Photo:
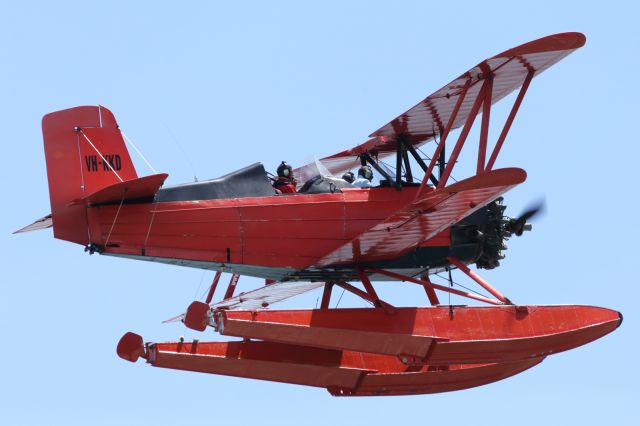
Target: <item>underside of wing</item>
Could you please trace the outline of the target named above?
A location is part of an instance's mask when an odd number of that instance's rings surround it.
[[[448,227],[456,223],[497,198],[502,194],[526,180],[526,172],[516,167],[496,170],[466,179],[444,188],[430,192],[420,197],[404,208],[396,212],[385,220],[321,259],[316,266],[321,267],[344,264],[361,263],[397,258],[414,248],[422,242],[430,239]]]
[[[209,305],[209,309],[234,310],[252,310],[265,309],[276,303],[277,303],[324,286],[324,282],[304,282],[290,281],[288,282],[278,282],[261,287]],[[184,313],[163,321],[163,323],[170,323],[184,321],[185,315]]]
[[[274,304],[299,295],[323,286],[324,282],[278,282],[258,288],[228,299],[210,305],[212,308],[230,310],[247,310],[264,309]]]
[[[399,137],[414,146],[419,146],[442,134],[451,116],[460,97],[464,97],[450,129],[456,129],[463,125],[471,113],[474,101],[480,92],[484,80],[489,76],[493,77],[491,104],[495,103],[523,85],[528,75],[536,76],[574,51],[584,45],[586,39],[582,33],[569,32],[557,34],[541,38],[508,50],[483,61],[424,99],[408,110],[371,134],[369,140],[357,146],[321,159],[322,164],[335,176],[359,166],[358,156],[364,153],[382,157],[396,152]],[[294,172],[303,179],[309,178],[309,165],[305,165]]]

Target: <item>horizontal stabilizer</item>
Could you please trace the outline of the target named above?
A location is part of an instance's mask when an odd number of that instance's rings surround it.
[[[42,229],[51,228],[53,225],[52,220],[52,216],[53,215],[49,214],[35,221],[31,224],[24,227],[14,232],[14,234],[27,232],[34,231]]]
[[[111,185],[101,189],[86,196],[72,201],[71,205],[81,204],[94,205],[116,203],[123,201],[137,199],[153,198],[168,176],[166,173],[161,173],[133,179]]]

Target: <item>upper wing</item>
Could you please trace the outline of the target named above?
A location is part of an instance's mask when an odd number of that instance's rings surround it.
[[[451,116],[455,106],[465,86],[469,85],[465,96],[451,129],[461,127],[469,116],[474,102],[482,86],[482,82],[489,73],[494,75],[491,103],[495,103],[521,86],[530,72],[536,76],[584,44],[587,38],[581,33],[570,32],[557,34],[541,38],[508,50],[485,60],[461,75],[370,135],[371,139],[355,147],[321,159],[324,166],[336,175],[356,167],[360,164],[356,156],[366,152],[382,156],[396,152],[398,135],[402,135],[415,146],[424,144],[443,132]],[[294,173],[302,179],[307,178],[305,170],[307,166],[303,166]]]
[[[398,257],[413,249],[420,243],[433,237],[446,228],[452,225],[487,204],[526,179],[526,171],[516,168],[507,168],[492,171],[463,180],[449,186],[424,194],[407,206],[396,212],[388,218],[322,258],[315,266],[322,267],[338,264],[368,262]]]

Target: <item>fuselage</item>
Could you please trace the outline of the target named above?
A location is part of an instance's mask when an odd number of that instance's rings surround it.
[[[91,243],[102,248],[104,254],[108,254],[210,269],[223,269],[248,275],[278,279],[307,279],[323,270],[328,272],[354,269],[348,265],[334,265],[330,268],[315,268],[317,261],[382,221],[414,199],[417,187],[405,187],[401,192],[387,186],[367,189],[344,188],[341,193],[277,195],[272,196],[169,202],[137,202],[87,207],[87,216]],[[447,231],[421,246],[448,248],[450,244]],[[420,265],[405,259],[401,269],[423,268],[430,265]],[[405,253],[400,253],[397,258],[402,258]]]

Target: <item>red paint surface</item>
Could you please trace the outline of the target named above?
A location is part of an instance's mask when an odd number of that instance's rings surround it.
[[[419,359],[432,365],[463,363],[507,362],[548,355],[581,346],[615,330],[621,322],[620,314],[613,310],[589,306],[567,305],[554,306],[433,307],[418,308],[286,310],[260,311],[222,311],[218,320],[222,334],[227,335],[260,339],[282,343],[293,343],[333,349],[346,349],[390,355],[405,355]]]
[[[80,160],[99,151],[119,150],[122,139],[110,112],[92,106],[55,113],[56,122],[48,115],[43,122],[55,236],[75,242],[102,245],[108,240],[107,252],[269,267],[306,268],[394,259],[419,246],[448,246],[451,240],[447,228],[521,182],[527,177],[523,169],[491,169],[531,79],[585,43],[583,34],[563,33],[532,41],[485,60],[380,129],[364,144],[323,159],[324,164],[337,175],[360,164],[357,154],[385,155],[396,152],[399,136],[417,146],[444,132],[442,143],[450,130],[466,124],[436,190],[424,186],[404,188],[400,193],[391,188],[347,189],[338,194],[288,195],[254,198],[98,206],[85,211],[83,206],[69,206],[70,200],[83,199],[90,204],[114,200],[128,185],[146,197],[157,189],[164,179],[153,177],[138,180],[128,155],[122,157],[123,172],[86,173]],[[541,362],[545,356],[585,344],[613,331],[622,322],[619,312],[590,306],[522,306],[395,308],[379,300],[365,273],[360,274],[368,293],[351,289],[382,307],[374,309],[328,309],[331,284],[327,283],[321,310],[218,311],[215,318],[221,334],[264,340],[260,341],[143,344],[140,336],[127,332],[116,349],[121,357],[134,362],[141,355],[153,366],[324,387],[334,395],[400,395],[450,391],[481,385],[516,374]],[[483,110],[476,176],[444,187],[481,105]],[[524,84],[488,162],[486,156],[490,106]],[[209,305],[197,302],[187,313],[185,323],[195,328],[204,329]],[[422,281],[431,303],[438,303],[433,289],[445,289]],[[70,125],[79,126],[96,147],[82,141]],[[470,276],[504,302],[508,300],[470,272]],[[438,155],[433,156],[428,175],[433,168]],[[59,178],[71,185],[58,185]]]
[[[501,169],[462,181],[442,190],[424,193],[418,200],[414,200],[415,187],[406,188],[401,193],[391,188],[376,188],[365,190],[349,190],[335,194],[300,195],[162,203],[123,205],[118,214],[119,204],[91,208],[89,218],[92,243],[102,245],[110,232],[108,252],[136,254],[207,261],[238,263],[260,266],[300,268],[396,258],[433,237],[446,242],[446,229],[460,219],[524,180],[525,174],[521,169]]]
[[[417,146],[426,143],[443,133],[447,134],[445,127],[450,121],[450,129],[460,128],[469,117],[473,104],[479,93],[483,82],[488,74],[492,73],[494,77],[491,100],[492,105],[522,86],[530,72],[532,77],[538,75],[586,43],[584,34],[572,32],[551,35],[535,40],[505,51],[481,62],[427,97],[373,133],[367,141],[357,146],[323,158],[322,163],[333,173],[338,175],[359,165],[359,161],[355,156],[368,151],[377,152],[381,157],[396,153],[396,136],[401,133]],[[464,96],[457,113],[456,103]],[[302,167],[294,172],[299,177]],[[437,159],[437,154],[431,157]]]
[[[252,342],[241,342],[156,343],[148,346],[148,363],[157,367],[265,380],[327,388],[331,394],[338,396],[381,395],[402,395],[453,391],[486,384],[517,374],[541,362],[543,358],[503,364],[453,365],[446,368],[432,368],[425,366],[418,368],[409,368],[394,357],[346,351],[329,350],[266,342]]]

